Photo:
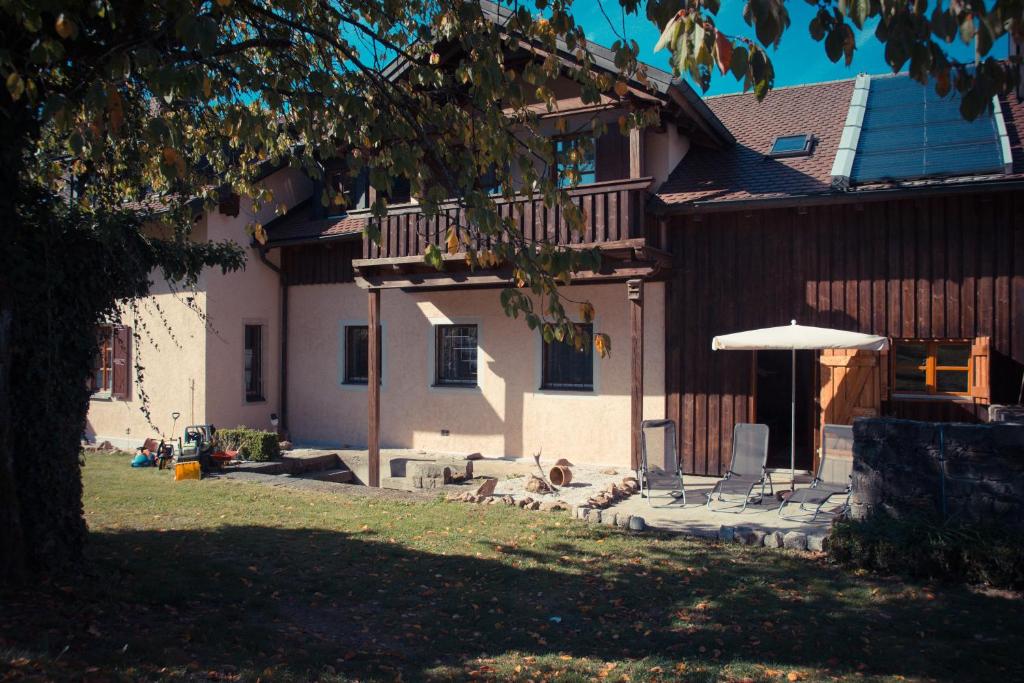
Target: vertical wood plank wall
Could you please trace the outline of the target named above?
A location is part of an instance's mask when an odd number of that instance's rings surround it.
[[[792,318],[806,324],[900,337],[965,338],[988,335],[993,339],[992,384],[994,402],[1016,402],[1024,366],[1024,192],[1007,192],[828,206],[731,213],[673,217],[669,229],[675,267],[666,295],[666,415],[676,418],[685,472],[719,475],[728,467],[733,423],[749,421],[752,408],[752,353],[710,351],[714,335],[788,323]],[[982,418],[985,407],[929,401],[891,401],[883,404],[883,413],[912,419],[961,421]]]

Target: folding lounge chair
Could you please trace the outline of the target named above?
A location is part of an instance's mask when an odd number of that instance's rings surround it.
[[[766,469],[769,430],[767,425],[759,424],[738,423],[734,427],[730,468],[708,495],[707,506],[709,510],[738,513],[743,512],[753,496],[754,489],[759,486],[761,490],[756,502],[763,502],[766,484],[772,494],[774,492],[770,476]],[[742,503],[735,499],[731,501],[724,496],[742,495]],[[716,496],[719,503],[729,503],[716,508],[712,506]]]
[[[641,489],[641,495],[647,498],[649,504],[653,506],[651,491],[651,472],[661,470],[666,475],[679,478],[679,489],[670,491],[669,495],[673,498],[682,500],[682,505],[686,504],[685,491],[681,463],[678,456],[675,422],[669,418],[663,420],[646,420],[641,422],[641,461],[637,476]]]
[[[847,510],[852,488],[852,453],[853,441],[852,426],[825,424],[822,429],[821,458],[817,474],[809,487],[796,490],[783,502],[778,511],[780,517],[784,519],[813,522],[825,504],[834,496],[844,496],[842,504],[829,514],[839,514]],[[793,505],[798,506],[796,513],[791,508],[787,513],[786,508]],[[809,520],[806,513],[811,513]]]

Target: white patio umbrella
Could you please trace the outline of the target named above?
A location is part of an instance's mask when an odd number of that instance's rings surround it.
[[[794,319],[790,325],[758,329],[717,336],[712,339],[712,350],[791,350],[791,489],[795,475],[795,447],[796,383],[795,360],[796,350],[811,350],[840,349],[882,351],[889,348],[889,341],[887,337],[827,328],[798,325]]]

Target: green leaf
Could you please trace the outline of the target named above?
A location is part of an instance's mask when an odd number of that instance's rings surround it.
[[[748,49],[743,46],[739,46],[734,49],[730,63],[730,69],[734,77],[738,80],[742,79],[747,74],[748,66]]]
[[[6,79],[6,85],[12,99],[12,100],[16,101],[23,95],[25,88],[25,83],[21,76],[16,72],[12,72]]]

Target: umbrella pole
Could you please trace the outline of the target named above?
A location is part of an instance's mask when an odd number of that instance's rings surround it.
[[[795,434],[796,412],[796,370],[795,366],[796,354],[796,350],[792,349],[791,354],[791,491],[795,490]]]

